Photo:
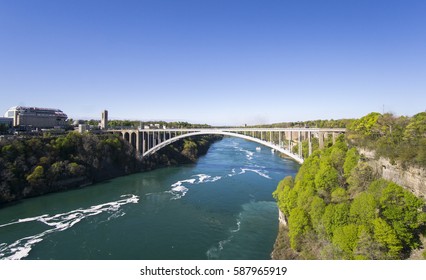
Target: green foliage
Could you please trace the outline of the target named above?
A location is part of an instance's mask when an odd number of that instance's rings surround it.
[[[348,179],[347,178],[347,182],[349,186],[349,192],[351,196],[351,197],[355,197],[358,193],[365,191],[367,187],[376,177],[374,173],[372,168],[366,163],[365,162],[361,162],[354,168],[353,168]]]
[[[377,132],[378,128],[377,122],[381,114],[377,113],[378,112],[373,112],[355,121],[350,125],[349,129],[356,132],[362,136],[369,136]]]
[[[354,251],[357,246],[358,240],[358,226],[354,224],[350,224],[342,226],[336,228],[333,233],[332,243],[343,251],[344,255],[344,258],[349,259],[353,259],[354,257]]]
[[[282,212],[286,215],[289,215],[290,211],[295,207],[297,202],[296,201],[297,196],[295,192],[293,191],[292,193],[292,189],[294,185],[294,182],[292,176],[288,176],[279,182],[279,183],[276,190],[273,193],[273,197],[277,200],[278,204],[278,206]]]
[[[372,181],[367,188],[367,192],[373,196],[377,204],[380,202],[380,197],[381,199],[383,189],[389,184],[389,181],[382,179],[375,179],[377,180]]]
[[[422,167],[426,167],[426,112],[422,112],[410,118],[402,116],[398,118],[389,113],[383,115],[376,113],[372,113],[360,119],[353,122],[349,127],[347,131],[347,138],[350,143],[376,151],[376,155],[390,159],[393,162],[402,164],[403,166],[412,165],[416,165]]]
[[[332,237],[336,228],[348,224],[349,216],[349,204],[345,203],[340,203],[338,204],[330,204],[326,206],[324,214],[322,218],[322,222],[323,222],[326,234],[330,237]]]
[[[67,134],[55,137],[35,137],[9,140],[0,142],[0,203],[12,201],[28,196],[38,195],[63,188],[78,186],[82,182],[89,182],[113,176],[122,175],[139,170],[141,167],[132,150],[125,142],[116,135],[108,134],[102,135],[82,134],[71,132]]]
[[[353,169],[357,166],[359,159],[359,155],[355,147],[352,148],[347,151],[346,156],[343,166],[344,174],[345,178],[349,178],[350,175]]]
[[[349,198],[347,192],[344,188],[340,187],[337,187],[331,194],[331,202],[335,203],[339,203],[346,202]]]
[[[426,112],[422,112],[413,116],[410,120],[404,132],[404,140],[406,140],[410,141],[425,137],[426,133]]]
[[[309,216],[304,209],[296,207],[290,212],[289,225],[289,230],[290,244],[293,249],[297,251],[301,249],[301,242],[303,235],[310,231],[311,228],[309,220]]]
[[[350,209],[350,221],[355,224],[369,226],[371,221],[375,219],[377,215],[377,204],[375,199],[373,195],[366,192],[360,194],[352,201]]]
[[[303,164],[300,168],[296,176],[295,180],[295,184],[297,188],[302,188],[307,187],[311,188],[315,187],[315,183],[314,180],[319,168],[320,161],[321,151],[315,151],[312,155],[305,160]]]
[[[184,139],[184,142],[182,154],[183,154],[187,157],[193,161],[194,161],[197,159],[198,151],[198,146],[196,142],[191,139]]]
[[[319,234],[323,233],[323,227],[322,218],[324,214],[326,206],[326,204],[323,199],[317,196],[314,196],[312,200],[310,209],[309,214],[313,229]]]
[[[392,182],[383,190],[380,200],[381,215],[393,228],[398,238],[404,246],[407,246],[414,249],[418,244],[416,243],[414,230],[418,229],[424,222],[424,213],[421,212],[421,207],[425,204],[422,200],[416,197],[411,193],[403,189],[399,186]]]
[[[393,228],[382,219],[378,218],[373,220],[374,230],[374,236],[377,241],[387,249],[387,254],[390,259],[399,259],[401,251],[403,247],[395,232]]]
[[[374,260],[385,259],[387,258],[384,251],[385,247],[375,240],[374,235],[372,230],[368,230],[365,226],[358,226],[358,238],[356,247],[354,253],[354,259],[361,260]],[[374,219],[371,223],[373,224]]]
[[[328,162],[323,160],[317,173],[316,174],[314,182],[315,182],[316,189],[321,196],[326,199],[328,199],[328,195],[334,188],[338,187],[338,173],[336,169],[330,164]]]
[[[299,252],[299,256],[314,258],[361,259],[397,259],[406,257],[411,250],[420,246],[419,233],[426,225],[426,214],[422,212],[425,202],[394,183],[382,179],[378,179],[372,168],[364,160],[360,160],[359,153],[355,147],[348,149],[344,138],[339,138],[335,145],[316,151],[305,160],[294,180],[290,176],[280,182],[274,194],[280,208],[287,217],[291,247]],[[382,115],[373,113],[358,121],[354,122],[352,128],[357,130],[356,136],[363,135],[358,140],[369,139],[379,143],[383,137],[388,137],[389,143],[399,143],[409,119],[395,118],[389,114]],[[419,122],[412,121],[411,132],[405,136],[423,134],[421,127],[423,114],[415,117]]]
[[[44,168],[41,166],[36,166],[34,170],[31,174],[27,176],[26,180],[32,185],[37,185],[41,183],[44,176]]]

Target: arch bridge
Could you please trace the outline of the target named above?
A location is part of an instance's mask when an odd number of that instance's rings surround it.
[[[318,138],[319,148],[324,148],[324,141],[331,135],[334,144],[337,135],[345,132],[345,128],[213,128],[169,129],[130,129],[108,130],[108,132],[120,135],[123,139],[131,144],[142,158],[147,157],[156,152],[164,147],[184,138],[201,135],[221,135],[241,138],[258,143],[282,153],[300,163],[303,163],[302,145],[302,141],[308,140],[308,154],[312,154],[312,138]],[[292,152],[295,146],[298,146],[297,153]]]

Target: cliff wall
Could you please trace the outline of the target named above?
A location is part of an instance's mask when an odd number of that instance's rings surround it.
[[[405,188],[410,191],[414,194],[419,197],[426,198],[426,170],[422,168],[414,167],[412,166],[403,168],[399,163],[393,164],[387,159],[382,157],[380,158],[376,158],[374,151],[363,149],[358,149],[361,155],[363,155],[367,160],[366,162],[370,165],[379,176],[385,179],[393,182]]]

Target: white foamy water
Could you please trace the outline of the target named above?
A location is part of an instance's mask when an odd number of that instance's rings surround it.
[[[140,197],[133,195],[121,195],[122,199],[98,205],[92,206],[86,209],[80,209],[74,210],[64,213],[57,214],[53,216],[46,214],[39,216],[21,219],[5,224],[0,225],[0,228],[5,228],[12,225],[30,222],[40,222],[50,227],[51,228],[34,235],[22,238],[10,244],[4,243],[0,244],[0,258],[8,260],[18,260],[28,256],[32,248],[38,243],[43,241],[45,237],[53,233],[66,230],[88,217],[98,215],[104,212],[113,213],[108,219],[117,218],[122,216],[126,213],[119,211],[122,206],[131,203],[138,203]]]
[[[246,157],[249,161],[253,160],[254,152],[247,150],[243,148],[234,147],[237,149],[241,152],[244,152],[246,156]]]
[[[241,172],[238,174],[245,174],[247,172],[252,172],[258,174],[258,175],[268,179],[271,179],[271,177],[267,174],[261,170],[255,169],[245,168],[241,168]]]
[[[186,193],[190,190],[186,187],[189,185],[201,184],[210,182],[214,182],[219,180],[223,177],[219,176],[212,176],[204,174],[198,174],[190,176],[193,177],[197,177],[178,181],[172,184],[171,186],[172,188],[168,191],[165,192],[168,193],[172,194],[171,200],[174,200],[179,199],[186,195]]]
[[[184,197],[189,190],[189,185],[196,185],[206,183],[215,182],[224,178],[221,176],[213,176],[205,174],[197,174],[190,177],[195,177],[197,178],[192,178],[181,180],[176,182],[171,185],[171,189],[165,192],[172,194],[171,200],[175,200]],[[247,172],[252,172],[258,174],[258,175],[267,179],[271,179],[271,178],[266,171],[260,169],[246,168],[241,168],[238,173],[234,167],[229,174],[225,175],[225,177],[232,177],[236,175],[241,175]]]

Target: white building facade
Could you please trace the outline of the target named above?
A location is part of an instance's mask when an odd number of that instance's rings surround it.
[[[31,107],[17,106],[9,109],[4,115],[5,118],[9,118],[13,119],[12,123],[14,127],[23,127],[42,128],[46,128],[63,127],[66,125],[67,115],[58,109]]]

